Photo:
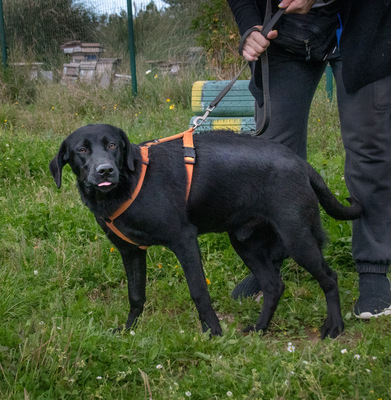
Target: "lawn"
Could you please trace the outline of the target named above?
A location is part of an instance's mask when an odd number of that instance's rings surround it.
[[[148,276],[146,309],[137,327],[132,332],[114,333],[112,329],[125,322],[128,310],[126,279],[119,255],[97,225],[91,213],[81,202],[69,167],[65,167],[62,190],[57,190],[48,170],[49,161],[54,157],[62,140],[75,129],[88,123],[108,123],[121,127],[133,142],[175,134],[187,129],[191,115],[190,98],[191,76],[184,80],[149,76],[143,83],[138,97],[134,100],[128,90],[119,89],[107,90],[79,86],[71,89],[58,85],[33,87],[33,100],[25,101],[26,92],[20,91],[19,96],[0,103],[0,319],[0,399],[179,399],[203,400],[222,399],[391,399],[391,318],[384,317],[368,322],[356,320],[352,312],[358,293],[358,282],[350,254],[351,223],[332,220],[322,210],[322,217],[329,239],[325,252],[326,259],[338,273],[343,314],[346,330],[338,339],[321,341],[319,331],[326,312],[324,295],[314,280],[291,260],[285,262],[282,273],[286,288],[268,332],[262,336],[255,334],[244,337],[240,331],[256,318],[261,304],[253,299],[234,301],[230,296],[232,289],[248,272],[230,246],[226,235],[206,235],[199,238],[205,270],[214,307],[222,321],[224,336],[211,338],[201,332],[197,311],[192,303],[181,266],[169,249],[155,246],[148,250]],[[343,174],[344,155],[340,134],[335,101],[329,102],[322,85],[318,89],[310,115],[309,140],[309,161],[318,170],[341,202],[348,196]]]

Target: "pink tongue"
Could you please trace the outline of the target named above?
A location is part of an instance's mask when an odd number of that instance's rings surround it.
[[[103,182],[99,184],[97,185],[99,186],[109,186],[112,184],[109,182]]]

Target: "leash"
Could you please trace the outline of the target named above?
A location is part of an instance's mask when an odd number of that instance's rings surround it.
[[[265,132],[270,122],[271,116],[271,102],[269,86],[269,78],[268,57],[267,50],[263,51],[260,56],[262,72],[263,98],[264,102],[264,113],[262,125],[253,133],[251,132],[245,132],[247,133],[256,136],[260,135]],[[266,38],[269,33],[286,10],[281,8],[272,17],[271,0],[268,0],[266,6],[265,18],[264,18],[262,31],[256,27],[252,27],[245,32],[242,37],[239,46],[239,54],[242,55],[243,46],[246,39],[252,32],[257,31],[261,33]],[[208,106],[204,115],[199,117],[194,120],[194,129],[198,128],[207,118],[209,115],[217,106],[245,70],[249,64],[245,64],[240,70],[239,72]]]

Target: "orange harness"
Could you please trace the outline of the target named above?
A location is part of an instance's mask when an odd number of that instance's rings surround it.
[[[142,159],[141,173],[137,185],[130,198],[119,207],[109,218],[105,219],[106,224],[109,229],[122,239],[127,242],[138,246],[137,244],[128,238],[114,226],[114,220],[124,213],[123,212],[127,210],[137,197],[143,184],[149,162],[149,147],[161,143],[178,139],[183,139],[184,159],[187,175],[186,200],[188,200],[191,187],[192,178],[195,161],[195,151],[193,141],[193,136],[194,128],[192,127],[186,131],[170,137],[155,140],[140,147]],[[149,247],[146,246],[139,246],[139,248],[145,250]]]

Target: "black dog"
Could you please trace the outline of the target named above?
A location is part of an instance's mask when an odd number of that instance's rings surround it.
[[[355,200],[351,200],[351,207],[346,207],[337,201],[320,176],[312,167],[284,146],[264,139],[225,132],[194,134],[196,158],[190,195],[186,201],[187,176],[183,156],[183,144],[180,139],[152,146],[149,150],[149,161],[143,185],[133,204],[115,220],[115,225],[123,235],[142,246],[163,245],[171,249],[180,261],[204,330],[210,329],[211,334],[220,335],[222,331],[217,317],[212,307],[203,271],[196,235],[208,232],[228,232],[233,247],[259,281],[264,297],[263,309],[255,325],[245,330],[266,330],[285,287],[279,275],[279,268],[283,259],[289,256],[311,273],[324,291],[327,303],[327,317],[321,331],[321,337],[337,337],[343,330],[344,324],[341,316],[337,276],[326,263],[321,252],[324,236],[321,226],[318,203],[334,218],[346,220],[358,218],[362,209]],[[143,164],[139,145],[131,144],[123,131],[110,125],[88,125],[73,132],[62,144],[58,153],[50,164],[50,170],[59,189],[63,165],[69,163],[76,176],[81,199],[94,214],[98,223],[120,252],[127,275],[130,310],[126,324],[127,329],[133,326],[143,310],[145,300],[146,270],[146,251],[134,244],[130,244],[110,230],[105,221],[130,197],[136,188]]]

